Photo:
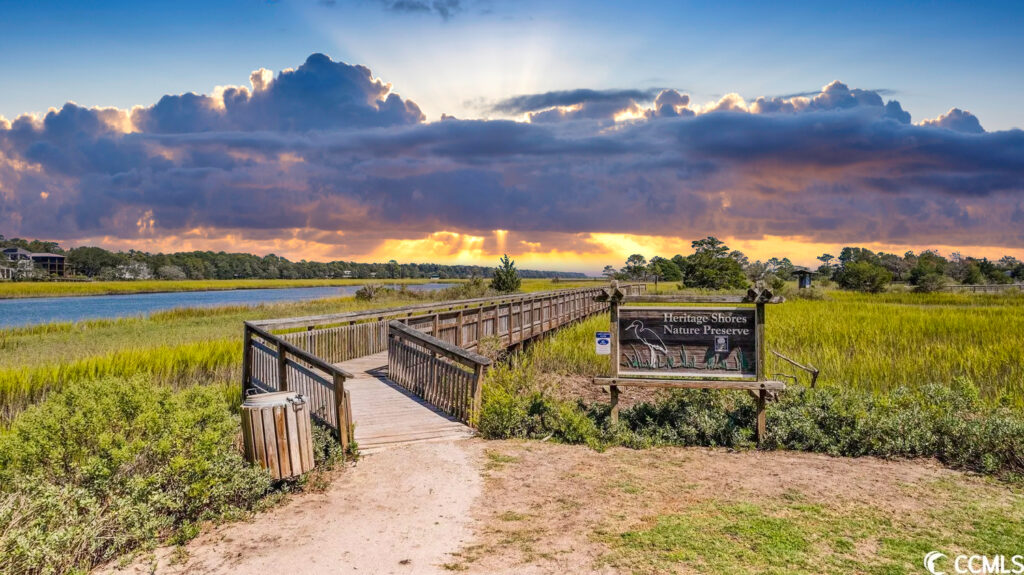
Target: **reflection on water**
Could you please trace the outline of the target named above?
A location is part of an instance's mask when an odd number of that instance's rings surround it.
[[[212,307],[232,305],[255,305],[267,303],[300,301],[353,295],[362,286],[356,285],[322,287],[267,289],[224,290],[165,293],[44,298],[32,298],[0,300],[0,328],[55,322],[79,321],[85,319],[111,318],[144,315],[157,311],[186,307]],[[435,283],[407,285],[408,289],[416,291],[428,291],[449,287],[445,284]]]

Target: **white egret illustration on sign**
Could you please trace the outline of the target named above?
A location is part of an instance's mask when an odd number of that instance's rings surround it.
[[[649,328],[645,328],[643,322],[635,320],[627,327],[627,331],[633,331],[636,336],[650,351],[650,368],[657,368],[656,357],[657,359],[657,351],[667,355],[668,350],[663,341],[657,333]]]

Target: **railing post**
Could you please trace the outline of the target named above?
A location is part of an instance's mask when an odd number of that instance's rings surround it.
[[[455,343],[457,346],[462,347],[463,341],[463,323],[464,321],[463,310],[460,309],[458,313],[457,320],[457,330],[456,334]]]
[[[435,394],[437,390],[437,353],[431,350],[430,375],[430,385],[429,394]],[[429,401],[431,400],[426,397],[428,395],[427,390],[423,389],[420,394],[420,395]]]
[[[513,309],[514,303],[510,300],[508,305],[507,324],[508,342],[508,346],[511,346],[513,343],[512,333],[513,327]]]
[[[344,451],[348,450],[350,442],[350,415],[347,408],[346,395],[344,384],[345,377],[338,373],[334,373],[333,377],[334,395],[338,436]]]
[[[252,355],[252,333],[250,328],[247,324],[244,327],[243,348],[242,383],[242,399],[244,400],[248,391],[251,386],[253,353]]]
[[[277,347],[278,387],[279,391],[288,391],[287,380],[287,364],[286,351],[282,341],[279,341]]]
[[[472,410],[469,420],[470,426],[474,429],[478,427],[479,419],[482,406],[482,392],[483,380],[486,373],[486,367],[477,363],[474,367],[474,382],[473,387]]]

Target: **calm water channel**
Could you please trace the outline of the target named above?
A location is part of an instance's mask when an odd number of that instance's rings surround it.
[[[157,311],[186,307],[213,307],[231,305],[256,305],[264,303],[299,301],[335,297],[351,296],[359,289],[359,285],[325,287],[207,291],[71,297],[9,299],[0,299],[0,328],[55,322],[77,321],[86,319],[109,318],[144,315]],[[408,285],[410,290],[427,291],[450,287],[445,284],[435,283]]]

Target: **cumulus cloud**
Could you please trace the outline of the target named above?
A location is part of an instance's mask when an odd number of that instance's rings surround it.
[[[1024,131],[964,133],[972,115],[956,110],[927,125],[914,125],[899,103],[834,81],[815,95],[745,100],[734,94],[702,107],[681,91],[570,91],[509,98],[501,109],[531,114],[532,122],[459,120],[426,123],[416,104],[397,95],[365,67],[349,65],[315,54],[293,72],[254,71],[250,87],[228,87],[210,95],[176,94],[134,111],[86,108],[70,103],[42,118],[22,117],[0,125],[0,226],[7,235],[69,239],[101,236],[127,244],[156,237],[200,237],[260,246],[279,237],[335,245],[334,257],[366,252],[397,238],[451,238],[450,233],[485,235],[494,229],[508,230],[519,246],[545,241],[544,249],[579,247],[581,233],[644,234],[691,237],[712,234],[742,238],[794,236],[837,242],[878,241],[921,244],[1019,245],[1024,238],[1018,220],[1024,211]],[[553,109],[563,116],[587,112],[590,121],[541,122]],[[634,121],[612,126],[606,120],[625,110]]]
[[[945,114],[941,115],[937,118],[924,120],[922,124],[928,126],[934,126],[964,133],[975,134],[985,133],[978,118],[969,112],[954,107]]]
[[[167,95],[151,107],[137,109],[132,112],[132,120],[139,130],[148,133],[188,133],[233,130],[243,131],[266,130],[278,131],[321,130],[416,123],[426,119],[417,105],[391,92],[391,85],[373,77],[368,68],[333,61],[323,54],[313,54],[298,69],[282,71],[275,79],[265,68],[251,74],[252,89],[230,86],[214,96],[193,94]]]

